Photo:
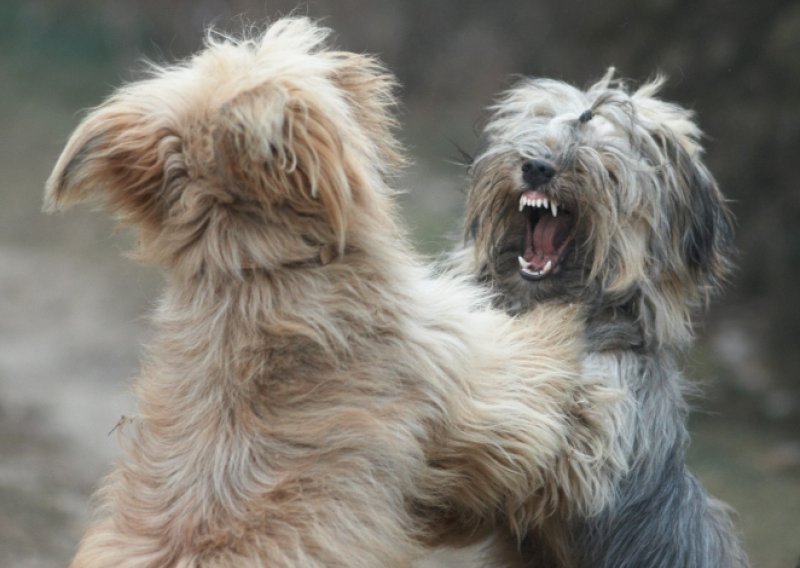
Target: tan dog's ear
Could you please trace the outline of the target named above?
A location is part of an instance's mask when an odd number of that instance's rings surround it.
[[[122,223],[152,228],[161,224],[165,208],[162,189],[177,177],[185,174],[185,168],[180,158],[181,142],[177,136],[156,113],[148,113],[141,106],[119,97],[114,98],[88,115],[71,136],[46,184],[45,211],[52,212],[86,200],[96,200],[117,215]]]
[[[399,143],[394,135],[394,131],[398,126],[394,114],[397,104],[395,93],[397,86],[396,80],[376,58],[367,55],[350,53],[336,53],[337,64],[332,76],[334,83],[345,92],[357,121],[370,138],[370,143],[378,153],[375,163],[384,164],[391,170],[406,163]]]
[[[346,124],[342,107],[331,106],[325,93],[319,94],[288,84],[266,84],[238,94],[220,108],[213,129],[214,167],[232,190],[249,192],[248,198],[257,198],[267,207],[286,206],[305,214],[321,214],[326,220],[343,250],[348,211],[356,178],[351,168],[353,150],[345,141],[337,124]]]

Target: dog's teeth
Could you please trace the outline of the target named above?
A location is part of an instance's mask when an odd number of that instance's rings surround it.
[[[548,209],[552,212],[553,216],[557,216],[558,206],[555,202],[547,198],[535,198],[524,194],[520,197],[519,206],[520,213],[525,207],[541,208]]]
[[[524,269],[528,269],[530,265],[530,263],[525,260],[522,256],[518,256],[518,260],[520,267]]]
[[[545,274],[549,273],[550,270],[552,266],[552,261],[550,260],[549,259],[542,270],[542,273]]]

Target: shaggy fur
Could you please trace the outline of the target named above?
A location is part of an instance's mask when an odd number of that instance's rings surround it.
[[[586,92],[555,80],[525,80],[502,96],[485,131],[485,148],[472,165],[465,228],[466,244],[454,257],[461,270],[499,291],[498,304],[512,315],[563,302],[583,304],[588,312],[585,376],[625,390],[628,404],[619,406],[622,429],[615,443],[631,462],[632,471],[616,484],[615,498],[599,515],[589,516],[559,512],[540,529],[532,532],[523,544],[525,565],[606,568],[746,567],[747,563],[724,504],[710,497],[683,464],[687,444],[685,382],[678,362],[692,339],[692,323],[728,272],[732,246],[731,216],[716,183],[702,162],[701,135],[689,111],[655,97],[663,80],[657,79],[632,92],[610,72]]]
[[[278,21],[256,40],[210,39],[205,50],[181,65],[154,69],[149,79],[124,87],[86,117],[71,138],[47,184],[46,207],[55,210],[83,200],[96,200],[138,231],[138,259],[162,267],[168,284],[154,316],[156,331],[137,381],[138,417],[124,429],[122,459],[101,490],[102,510],[80,545],[73,567],[406,566],[439,537],[481,531],[501,520],[521,536],[549,512],[568,507],[587,515],[608,505],[615,477],[626,465],[612,445],[619,395],[579,377],[581,314],[576,308],[550,307],[518,320],[487,307],[478,289],[454,277],[435,277],[414,259],[396,223],[388,177],[401,161],[392,131],[393,80],[371,57],[324,50],[326,31],[301,18]]]

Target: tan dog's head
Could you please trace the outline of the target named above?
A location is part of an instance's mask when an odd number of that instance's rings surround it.
[[[238,40],[217,36],[209,38],[206,49],[180,65],[154,68],[149,79],[124,86],[86,117],[73,134],[47,182],[45,208],[53,211],[83,200],[96,200],[114,212],[123,224],[135,226],[139,234],[138,258],[186,274],[237,274],[243,267],[278,268],[341,252],[365,222],[380,223],[388,215],[386,178],[402,160],[392,133],[393,79],[373,57],[323,49],[328,32],[299,17],[274,22],[258,39]]]

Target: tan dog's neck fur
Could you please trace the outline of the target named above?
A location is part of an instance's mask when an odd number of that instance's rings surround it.
[[[393,79],[370,57],[323,50],[326,31],[300,18],[276,22],[258,40],[212,40],[206,50],[182,65],[156,70],[150,79],[123,88],[82,121],[48,180],[46,203],[53,209],[86,199],[98,199],[140,234],[139,259],[163,267],[168,285],[153,318],[157,330],[136,385],[140,415],[125,429],[123,458],[102,488],[103,516],[88,530],[72,566],[356,567],[407,566],[439,538],[465,539],[503,522],[521,536],[557,507],[592,512],[610,500],[609,486],[627,467],[609,442],[615,435],[615,393],[579,379],[581,322],[577,309],[551,306],[519,322],[486,307],[487,298],[461,278],[432,276],[412,255],[397,224],[387,180],[400,160],[392,133]]]

